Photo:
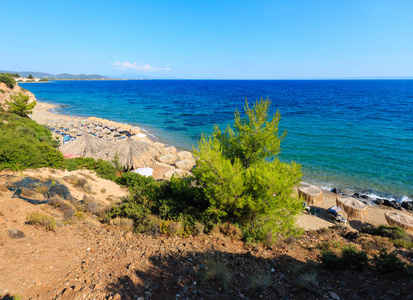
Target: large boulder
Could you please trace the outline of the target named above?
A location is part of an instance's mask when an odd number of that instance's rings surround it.
[[[167,154],[171,154],[176,155],[177,152],[175,147],[165,147],[164,149],[164,153]]]
[[[193,156],[191,152],[187,151],[181,151],[177,153],[177,155],[180,160],[193,159]]]
[[[188,171],[192,170],[192,169],[196,162],[195,163],[195,159],[185,159],[183,160],[179,160],[175,162],[175,166],[179,169],[181,169],[188,170]]]
[[[165,154],[161,156],[160,156],[158,160],[162,163],[166,164],[173,165],[178,158],[176,155],[172,154]]]
[[[165,148],[165,144],[159,142],[155,142],[154,145],[161,153],[161,154],[165,154],[164,150]]]
[[[187,176],[192,175],[192,173],[186,170],[178,169],[172,169],[164,172],[163,177],[164,180],[170,180],[172,176],[179,177],[183,177]]]

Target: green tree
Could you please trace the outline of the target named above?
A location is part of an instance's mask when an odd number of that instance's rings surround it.
[[[30,73],[29,76],[26,78],[30,79],[33,79],[33,77]]]
[[[291,164],[281,162],[278,157],[281,149],[280,144],[286,135],[285,131],[280,137],[277,130],[281,114],[269,115],[270,101],[261,99],[255,103],[252,109],[245,105],[245,117],[236,110],[233,128],[229,125],[223,132],[216,124],[213,133],[209,136],[203,135],[199,143],[199,149],[193,151],[198,159],[197,166],[194,172],[198,184],[202,189],[209,202],[208,212],[222,221],[229,221],[240,225],[246,237],[253,240],[266,240],[271,241],[276,238],[277,234],[294,234],[298,232],[295,222],[295,216],[300,212],[301,202],[297,197],[293,197],[293,189],[300,181],[302,175],[301,166],[293,162]]]
[[[31,102],[33,103],[28,103],[29,99],[29,96],[19,92],[20,93],[10,95],[10,100],[12,101],[6,101],[6,102],[9,107],[8,111],[9,113],[13,113],[19,115],[19,116],[28,118],[28,114],[32,114],[32,109],[36,106],[36,101]]]

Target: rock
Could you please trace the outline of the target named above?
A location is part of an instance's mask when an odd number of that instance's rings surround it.
[[[404,201],[401,203],[401,207],[402,207],[408,210],[413,210],[413,201]]]
[[[95,284],[94,289],[94,291],[97,291],[102,289],[101,285],[97,284]]]
[[[187,151],[181,151],[177,153],[178,158],[181,160],[189,159],[193,159],[193,156],[191,152]]]
[[[398,202],[392,201],[385,199],[383,201],[383,205],[391,207],[396,209],[400,209],[401,208],[401,204]]]
[[[165,171],[163,177],[164,180],[170,180],[172,176],[177,176],[182,177],[192,175],[192,173],[186,170],[178,169],[172,169]]]
[[[139,134],[140,132],[140,128],[135,126],[136,127],[132,127],[130,131],[131,134]]]
[[[331,299],[338,300],[340,300],[340,298],[335,292],[331,291],[329,291],[329,295]]]
[[[8,232],[7,233],[10,238],[14,239],[25,238],[25,234],[21,231],[16,229],[10,229],[6,231]]]
[[[379,198],[374,201],[377,205],[383,205],[384,201],[384,199]]]
[[[164,151],[165,145],[163,143],[155,142],[154,145],[161,153],[161,155],[165,154]]]
[[[171,154],[176,155],[177,152],[175,147],[165,147],[164,149],[164,153],[167,154]]]
[[[179,160],[175,162],[175,166],[179,169],[181,169],[191,171],[193,167],[195,164],[195,160],[193,159],[185,159],[183,160]]]
[[[114,295],[112,299],[113,300],[121,300],[122,298],[120,294],[118,293]]]
[[[160,156],[158,160],[162,163],[166,164],[173,165],[178,158],[176,155],[172,154],[165,154],[161,156]]]

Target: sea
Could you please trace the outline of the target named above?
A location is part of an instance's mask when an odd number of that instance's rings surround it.
[[[270,114],[280,111],[281,117],[279,128],[281,133],[287,130],[287,135],[282,143],[281,160],[287,162],[294,161],[302,165],[304,174],[303,181],[319,185],[327,189],[336,188],[342,190],[360,192],[370,196],[403,201],[413,200],[413,80],[119,80],[109,81],[53,81],[45,83],[25,83],[19,84],[34,93],[38,100],[59,105],[55,112],[68,115],[85,117],[94,116],[139,126],[155,139],[180,148],[191,150],[195,147],[202,133],[211,133],[215,123],[224,129],[228,124],[232,124],[235,110],[242,112],[246,103],[251,106],[257,100],[262,98],[271,100]]]

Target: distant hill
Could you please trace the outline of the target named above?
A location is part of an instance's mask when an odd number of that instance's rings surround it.
[[[55,75],[48,73],[32,71],[22,71],[18,72],[14,71],[4,71],[0,70],[0,73],[17,73],[21,76],[23,77],[27,77],[31,74],[34,77],[38,78],[57,79],[107,79],[109,78],[107,77],[96,74],[88,75],[84,74],[80,74],[76,75],[65,73]]]

